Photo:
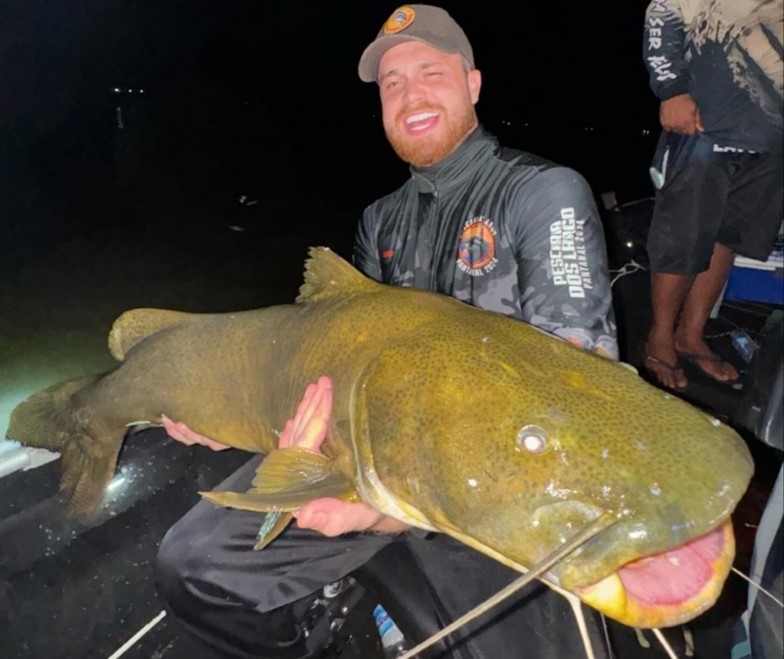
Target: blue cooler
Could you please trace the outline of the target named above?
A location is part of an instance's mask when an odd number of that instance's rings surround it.
[[[767,261],[759,261],[738,255],[735,259],[724,294],[724,299],[742,301],[750,301],[780,305],[784,305],[784,242],[780,239],[776,244]]]

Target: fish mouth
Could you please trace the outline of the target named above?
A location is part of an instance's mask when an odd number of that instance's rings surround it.
[[[605,614],[625,624],[640,628],[653,628],[673,626],[688,622],[712,606],[718,598],[733,563],[735,552],[735,543],[731,520],[727,520],[715,529],[678,547],[625,564],[614,573],[595,584],[577,589],[577,595],[588,604]]]

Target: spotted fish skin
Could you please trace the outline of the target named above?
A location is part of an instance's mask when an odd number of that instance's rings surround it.
[[[715,601],[732,562],[731,533],[712,562],[708,593],[680,608],[669,604],[668,614],[632,612],[623,592],[596,595],[586,591],[634,560],[672,550],[723,527],[748,485],[754,467],[745,442],[731,429],[683,401],[649,385],[625,366],[583,351],[519,321],[478,309],[435,293],[379,284],[366,278],[330,250],[313,247],[297,303],[235,313],[195,314],[169,310],[137,309],[124,313],[110,330],[109,349],[122,363],[113,371],[95,379],[58,384],[24,401],[12,413],[8,436],[27,444],[62,451],[63,487],[76,514],[88,514],[100,505],[128,425],[143,418],[158,424],[162,415],[185,421],[192,429],[236,448],[267,454],[276,448],[278,433],[293,414],[306,385],[324,374],[333,380],[334,404],[330,435],[322,449],[334,474],[343,478],[356,497],[403,522],[449,534],[512,567],[523,569],[537,563],[577,530],[606,511],[619,521],[555,567],[548,577],[551,583],[574,592],[613,617],[636,626],[676,624],[692,617]]]

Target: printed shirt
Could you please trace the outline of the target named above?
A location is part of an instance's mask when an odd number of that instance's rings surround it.
[[[784,98],[784,65],[782,61],[782,39],[784,35],[784,0],[652,0],[647,7],[644,29],[644,60],[650,75],[650,86],[656,96],[662,100],[689,92],[696,102],[708,136],[718,145],[738,149],[781,154],[784,140],[782,105]]]
[[[429,168],[411,168],[411,178],[395,192],[369,205],[361,218],[355,240],[354,261],[358,269],[379,282],[436,291],[481,308],[521,319],[584,348],[617,359],[618,351],[603,231],[591,190],[583,177],[574,170],[556,165],[528,153],[503,148],[480,126],[445,160]]]

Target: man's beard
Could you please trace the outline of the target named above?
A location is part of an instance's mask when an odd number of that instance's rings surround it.
[[[445,107],[440,104],[405,108],[397,114],[393,127],[385,126],[385,132],[388,140],[399,157],[411,165],[421,167],[433,165],[451,154],[477,124],[477,119],[473,106],[450,117]],[[439,113],[441,124],[434,133],[420,137],[411,136],[400,127],[405,116],[421,111],[434,111]]]

